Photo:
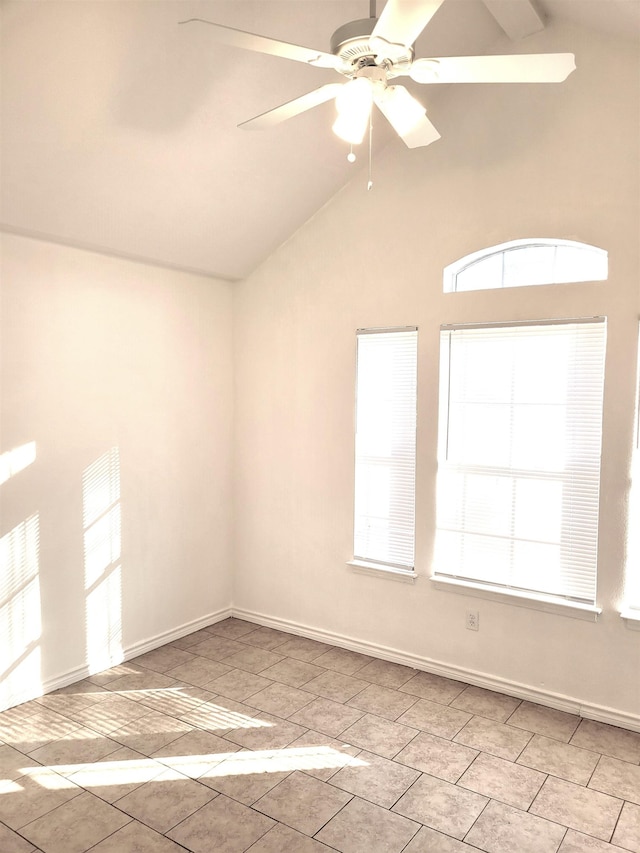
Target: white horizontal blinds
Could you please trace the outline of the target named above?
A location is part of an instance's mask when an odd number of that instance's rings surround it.
[[[357,332],[357,372],[356,405],[354,558],[411,571],[414,565],[417,359],[417,329],[406,329]]]
[[[451,328],[441,332],[440,454],[435,565],[437,574],[591,603],[595,603],[601,433],[606,325],[602,317],[590,321]]]

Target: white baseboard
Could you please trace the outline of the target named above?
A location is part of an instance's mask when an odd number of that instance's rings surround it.
[[[227,618],[233,614],[231,608],[227,607],[186,623],[142,641],[135,642],[123,650],[122,660],[114,661],[114,665],[131,659]],[[43,681],[39,689],[11,696],[8,704],[3,707],[0,704],[0,711],[12,707],[70,685],[89,676],[91,672],[88,663],[80,666]]]
[[[234,607],[232,616],[268,627],[294,634],[438,675],[570,713],[596,721],[640,732],[640,716],[584,701],[578,698],[543,690],[532,686],[502,678],[493,675],[448,664],[388,647],[290,621]]]

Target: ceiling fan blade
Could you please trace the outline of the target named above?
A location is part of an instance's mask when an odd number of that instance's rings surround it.
[[[331,54],[282,41],[228,27],[200,18],[194,18],[179,22],[180,24],[203,23],[211,27],[216,41],[231,46],[301,62],[318,67],[337,68],[340,63],[339,58]]]
[[[440,138],[440,134],[427,117],[424,107],[402,86],[388,86],[385,90],[374,96],[375,103],[401,138],[409,148],[427,146]]]
[[[242,123],[238,126],[246,129],[265,129],[276,125],[335,97],[345,84],[331,83],[321,87]]]
[[[444,0],[387,0],[372,34],[372,38],[380,38],[390,43],[411,46],[429,22]]]
[[[575,56],[571,53],[559,53],[557,54],[544,54],[489,56],[451,57],[420,59],[414,61],[408,72],[412,79],[420,83],[524,83],[563,82],[575,68]]]

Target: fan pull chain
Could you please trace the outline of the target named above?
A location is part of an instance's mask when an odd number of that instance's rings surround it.
[[[369,191],[373,188],[372,173],[372,135],[373,123],[372,118],[373,110],[372,110],[369,117],[369,152],[368,173],[368,177],[367,190]]]

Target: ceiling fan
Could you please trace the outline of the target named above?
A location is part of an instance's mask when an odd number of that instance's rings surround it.
[[[377,106],[409,148],[426,146],[440,138],[440,134],[427,117],[425,109],[404,86],[389,83],[393,78],[405,76],[420,84],[453,83],[535,83],[564,81],[575,68],[574,55],[570,53],[424,58],[415,59],[413,44],[445,0],[388,0],[379,18],[375,18],[375,0],[370,0],[370,17],[346,23],[334,32],[330,41],[330,52],[324,52],[235,29],[199,18],[193,18],[179,23],[204,23],[211,27],[214,39],[222,44],[268,54],[323,68],[333,69],[347,78],[346,82],[327,84],[240,124],[242,128],[256,129],[268,128],[334,98],[338,115],[332,129],[338,136],[353,145],[361,142],[368,127],[373,103]]]

